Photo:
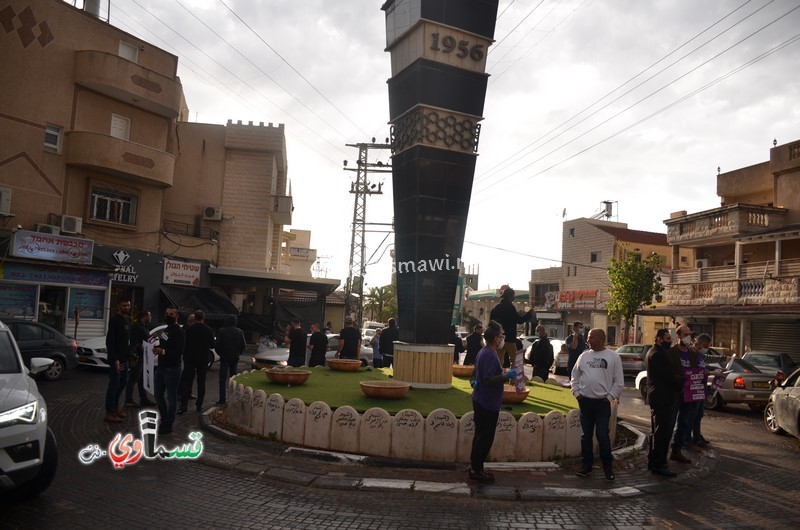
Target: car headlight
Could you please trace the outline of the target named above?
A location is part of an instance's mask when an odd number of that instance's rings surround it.
[[[0,413],[0,427],[10,426],[17,424],[32,424],[36,423],[38,418],[37,411],[39,409],[38,405],[38,401],[33,401],[22,406],[2,413]]]

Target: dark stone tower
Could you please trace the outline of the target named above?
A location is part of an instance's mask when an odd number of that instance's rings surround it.
[[[386,13],[387,50],[391,52],[392,76],[388,82],[392,132],[394,209],[395,213],[395,259],[400,335],[402,341],[420,344],[445,344],[448,340],[471,193],[488,76],[485,72],[486,56],[494,35],[498,0],[389,0],[381,7]]]

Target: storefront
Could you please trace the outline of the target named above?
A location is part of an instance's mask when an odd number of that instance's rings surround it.
[[[92,266],[93,244],[92,240],[18,230],[13,234],[9,243],[8,256],[0,266],[0,318],[13,317],[35,320],[48,324],[66,335],[80,340],[104,334],[108,317],[110,276],[111,268]]]

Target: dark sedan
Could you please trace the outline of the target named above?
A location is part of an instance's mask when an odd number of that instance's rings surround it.
[[[41,374],[45,379],[51,381],[60,379],[63,375],[64,370],[75,368],[78,364],[77,344],[75,340],[64,335],[48,325],[33,320],[11,319],[4,319],[4,323],[9,327],[17,343],[26,366],[30,369],[30,360],[35,357],[53,359],[53,364]]]
[[[788,433],[800,439],[800,368],[782,382],[772,393],[764,413],[764,419],[767,429],[774,434]]]
[[[793,372],[798,366],[788,354],[784,353],[760,351],[751,351],[745,353],[742,358],[749,362],[763,372],[781,379]]]

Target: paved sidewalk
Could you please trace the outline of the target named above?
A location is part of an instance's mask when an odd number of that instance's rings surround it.
[[[615,451],[615,483],[606,482],[602,469],[596,465],[592,477],[582,478],[575,476],[580,464],[579,459],[569,459],[558,462],[528,463],[487,463],[487,468],[495,474],[496,482],[492,484],[478,484],[467,480],[467,464],[400,461],[292,447],[281,443],[255,439],[233,433],[211,422],[212,409],[199,416],[199,422],[186,417],[176,425],[177,435],[201,428],[204,432],[204,450],[199,462],[209,466],[263,477],[267,479],[312,487],[372,491],[404,491],[429,495],[433,494],[520,501],[532,500],[617,499],[667,492],[694,486],[716,469],[717,457],[715,450],[688,451],[692,464],[671,463],[671,468],[680,475],[671,479],[653,475],[646,466],[646,436],[640,432],[636,445]]]

